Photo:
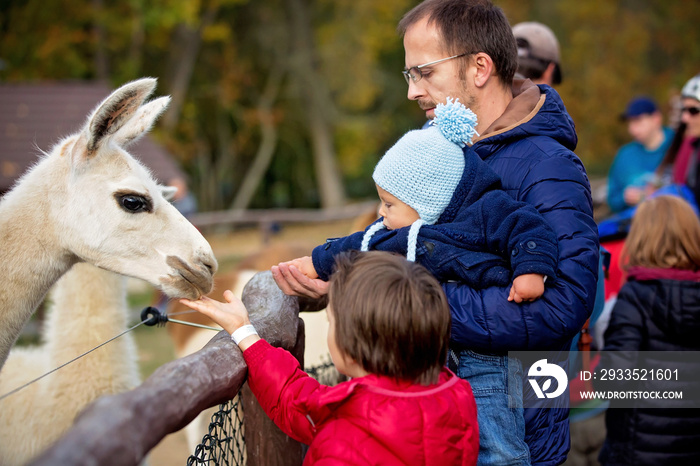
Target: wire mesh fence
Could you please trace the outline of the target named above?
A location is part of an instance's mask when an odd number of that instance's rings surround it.
[[[187,466],[201,465],[224,466],[241,466],[246,464],[246,456],[243,417],[243,406],[240,402],[240,392],[236,397],[220,405],[217,411],[213,414],[208,428],[208,432],[203,438],[201,443],[196,447],[194,452],[187,460]]]
[[[207,433],[187,461],[187,466],[205,465],[210,466],[243,466],[247,464],[243,418],[244,414],[239,394],[231,400],[220,405],[218,409],[212,416]],[[305,369],[307,373],[324,385],[335,385],[344,379],[338,372],[328,355],[320,364]]]

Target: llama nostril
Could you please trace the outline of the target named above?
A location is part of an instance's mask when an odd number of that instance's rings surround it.
[[[217,263],[215,262],[211,263],[207,262],[204,262],[203,266],[204,265],[210,273],[212,276],[215,273],[218,267]]]

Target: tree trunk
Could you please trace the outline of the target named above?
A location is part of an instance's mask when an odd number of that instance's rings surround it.
[[[291,52],[291,76],[298,79],[296,86],[300,91],[300,98],[306,107],[308,125],[312,146],[318,188],[320,193],[321,205],[325,208],[342,206],[345,202],[345,194],[341,176],[336,161],[336,155],[333,143],[333,103],[325,84],[317,72],[314,63],[315,49],[313,43],[307,0],[290,0],[285,3],[288,8],[292,41]]]
[[[106,37],[102,23],[104,12],[104,7],[103,0],[92,0],[92,5],[95,16],[93,26],[96,41],[95,56],[95,71],[97,79],[104,82],[109,82],[109,71],[108,60],[105,48]]]
[[[165,131],[172,131],[179,119],[199,52],[201,44],[203,30],[214,22],[219,8],[218,0],[211,0],[200,19],[199,26],[195,29],[182,23],[176,33],[177,46],[175,47],[178,51],[176,63],[169,91],[172,100],[167,111],[163,116],[161,121]]]
[[[283,73],[278,67],[272,67],[265,89],[258,103],[257,110],[261,126],[262,139],[253,162],[242,183],[231,206],[233,210],[248,208],[255,192],[269,166],[277,144],[278,134],[272,111],[276,99],[280,89]]]

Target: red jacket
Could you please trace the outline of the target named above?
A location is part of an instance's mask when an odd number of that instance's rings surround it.
[[[386,377],[374,375],[356,378],[332,387],[322,385],[300,369],[297,360],[286,351],[269,345],[266,341],[260,340],[247,349],[243,354],[249,369],[248,384],[266,413],[287,435],[310,446],[304,464],[309,465],[475,465],[478,452],[478,434],[476,406],[470,385],[445,368],[441,374],[438,384],[426,387],[409,383],[402,383]]]

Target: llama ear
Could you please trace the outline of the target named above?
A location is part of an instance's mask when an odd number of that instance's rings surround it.
[[[128,83],[116,90],[100,104],[90,117],[84,131],[87,153],[88,157],[92,156],[106,138],[116,133],[130,121],[142,104],[155,88],[157,80],[153,78],[146,78]]]
[[[154,100],[140,107],[134,116],[129,119],[114,135],[114,141],[121,146],[126,146],[135,141],[150,130],[156,120],[168,106],[171,99],[168,95]]]
[[[164,198],[168,201],[172,201],[174,198],[178,190],[178,188],[174,186],[169,186],[159,185],[159,188]]]

